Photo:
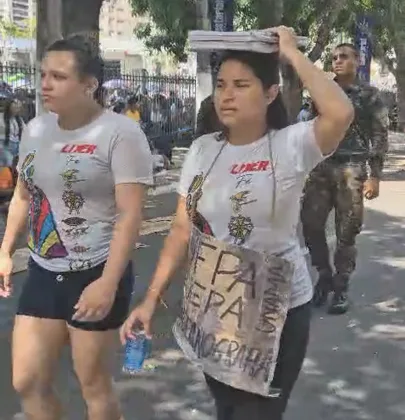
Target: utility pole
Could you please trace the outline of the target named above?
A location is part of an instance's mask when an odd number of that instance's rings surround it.
[[[41,92],[41,61],[47,46],[58,39],[62,38],[61,12],[62,8],[61,0],[37,0],[37,20],[36,43],[35,82],[36,80],[36,115],[39,115],[42,111],[40,92]]]
[[[201,102],[212,93],[213,86],[212,85],[211,67],[210,58],[210,53],[205,51],[197,51],[197,81],[196,104],[196,112],[198,112]],[[197,0],[196,5],[197,29],[211,31],[211,24],[209,16],[209,0]]]
[[[234,20],[235,0],[211,0],[211,13],[212,19],[211,26],[211,30],[221,32],[232,32],[234,29]],[[218,57],[214,52],[211,56],[212,75],[214,86],[217,75]]]

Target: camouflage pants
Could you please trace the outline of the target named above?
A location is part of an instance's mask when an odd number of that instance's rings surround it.
[[[305,242],[310,252],[312,264],[320,272],[332,273],[325,229],[328,218],[332,210],[335,209],[336,249],[334,257],[334,263],[336,271],[335,288],[347,289],[349,276],[355,270],[357,253],[356,246],[356,237],[361,231],[363,220],[363,186],[367,176],[366,168],[364,163],[342,163],[324,162],[314,169],[307,181],[305,188],[302,202],[301,217]]]

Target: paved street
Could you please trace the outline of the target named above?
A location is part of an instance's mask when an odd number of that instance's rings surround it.
[[[403,282],[405,265],[404,231],[405,225],[405,156],[404,139],[397,135],[391,139],[393,145],[380,198],[367,204],[365,227],[359,239],[359,262],[352,289],[353,307],[349,314],[339,317],[329,317],[322,311],[314,311],[311,343],[304,369],[294,393],[286,420],[403,420],[405,416],[405,287]],[[181,276],[179,275],[168,291],[165,298],[170,309],[161,309],[156,318],[153,360],[149,362],[157,367],[155,371],[142,374],[135,378],[126,378],[119,373],[122,353],[117,350],[116,367],[116,383],[128,420],[204,420],[213,418],[213,407],[199,372],[185,362],[173,341],[170,329],[181,299]],[[166,185],[168,194],[150,195],[146,210],[146,221],[135,255],[137,275],[134,302],[142,297],[152,272],[175,206],[174,185]],[[25,275],[23,271],[14,276],[16,292],[12,300],[0,301],[0,420],[13,420],[21,409],[10,385],[10,335],[14,306]],[[66,351],[60,370],[58,389],[70,410],[68,418],[74,420],[84,418],[83,407]],[[168,175],[175,177],[175,172]]]

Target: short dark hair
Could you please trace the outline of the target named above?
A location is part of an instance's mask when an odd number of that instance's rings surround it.
[[[74,35],[65,39],[58,40],[53,43],[46,49],[46,53],[55,51],[66,52],[71,52],[75,58],[77,70],[80,77],[93,77],[97,79],[98,83],[98,88],[94,95],[95,99],[99,99],[102,95],[102,87],[104,80],[104,62],[97,50],[96,52],[91,43],[82,36],[78,35]]]
[[[344,48],[348,48],[352,50],[355,56],[355,57],[359,57],[359,51],[357,47],[354,44],[350,43],[341,43],[336,46],[335,46],[334,50]]]

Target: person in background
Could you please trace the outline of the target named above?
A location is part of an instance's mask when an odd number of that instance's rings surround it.
[[[332,314],[343,314],[349,309],[348,292],[349,280],[356,267],[356,237],[360,233],[363,222],[363,196],[369,201],[379,196],[379,187],[383,169],[384,159],[388,149],[387,109],[383,103],[376,88],[360,81],[357,77],[359,62],[359,54],[355,46],[350,44],[341,44],[334,49],[332,63],[335,80],[347,95],[353,104],[355,111],[355,118],[344,138],[334,155],[323,162],[311,173],[304,189],[301,216],[305,241],[311,256],[312,262],[319,274],[319,279],[315,289],[314,304],[319,307],[327,303],[329,293],[334,292],[328,311]],[[334,260],[335,272],[331,267],[330,258],[325,229],[328,217],[333,209],[335,210],[336,239],[337,239]]]
[[[27,102],[27,123],[36,116],[36,103],[35,92],[31,92],[28,97]]]
[[[302,108],[297,117],[297,122],[309,121],[311,118],[311,105],[309,102],[305,102]]]
[[[120,114],[124,114],[126,106],[124,101],[122,100],[117,100],[112,106],[112,111],[115,113]]]
[[[21,115],[22,109],[22,103],[16,99],[12,99],[6,103],[3,116],[4,121],[5,133],[5,138],[4,143],[5,147],[9,149],[13,157],[13,166],[15,167],[17,163],[19,152],[19,148],[23,130],[25,126],[24,121]]]
[[[200,108],[197,115],[196,132],[196,139],[203,135],[219,131],[222,129],[222,126],[216,112],[213,100],[213,95],[210,95],[201,102]]]
[[[146,138],[139,126],[130,119],[103,109],[98,100],[104,69],[103,61],[80,36],[55,41],[47,50],[41,64],[41,90],[44,107],[48,111],[33,119],[23,132],[18,169],[19,177],[11,203],[4,236],[0,250],[0,296],[7,298],[12,294],[12,257],[19,234],[24,232],[28,216],[28,246],[30,250],[27,277],[18,302],[12,340],[12,358],[13,386],[21,398],[25,418],[32,420],[58,420],[66,417],[53,390],[54,373],[63,348],[70,343],[73,364],[87,409],[87,420],[117,420],[123,418],[113,387],[110,362],[116,348],[117,331],[127,316],[133,289],[132,253],[141,223],[145,185],[153,185],[152,158]]]
[[[309,335],[313,287],[297,234],[301,196],[306,177],[315,166],[335,150],[353,119],[353,107],[341,88],[328,78],[298,49],[295,33],[289,28],[282,27],[271,30],[279,36],[280,55],[292,65],[319,109],[319,116],[313,120],[288,126],[287,113],[279,91],[279,54],[262,54],[249,51],[232,51],[222,56],[214,96],[215,110],[224,129],[201,137],[192,143],[184,164],[178,188],[179,197],[176,214],[144,301],[131,314],[120,331],[123,344],[134,334],[134,327],[144,328],[147,335],[151,334],[151,319],[164,290],[189,252],[187,280],[181,314],[174,328],[176,340],[186,355],[202,370],[216,405],[216,420],[281,420],[305,357]],[[268,313],[278,326],[274,336],[261,326],[261,318],[257,311],[267,305],[271,306]],[[268,266],[252,277],[248,254],[256,260],[276,258],[278,262],[272,267]],[[226,255],[238,255],[237,270],[230,263],[211,258],[209,253],[219,249],[233,250]],[[266,295],[266,289],[275,290],[282,281],[287,290],[273,300],[273,294]],[[224,293],[232,291],[232,296],[223,307],[218,288]],[[200,274],[205,285],[200,285],[194,276],[200,263],[205,265]],[[232,272],[235,277],[223,277],[215,284],[215,274]],[[271,396],[271,388],[281,391],[277,396]],[[273,268],[280,274],[272,277]],[[207,245],[200,255],[203,242]],[[250,346],[260,346],[260,351]]]
[[[139,103],[138,99],[136,96],[132,96],[128,101],[127,105],[127,109],[125,113],[126,116],[139,123],[141,122],[141,115]]]

